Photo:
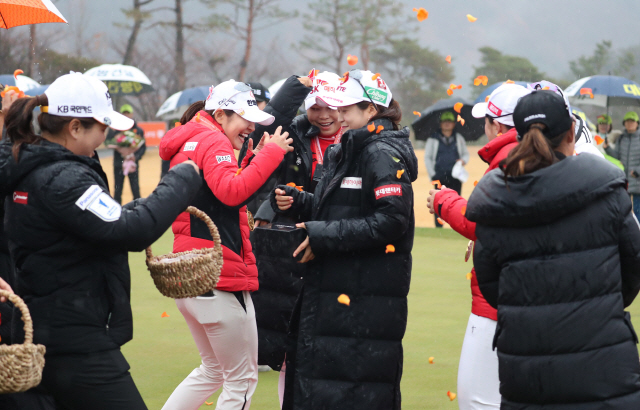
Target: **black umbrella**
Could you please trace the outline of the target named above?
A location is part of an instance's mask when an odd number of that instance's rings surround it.
[[[465,122],[464,126],[459,122],[457,122],[454,132],[461,134],[467,141],[471,141],[476,140],[484,134],[484,126],[485,122],[484,118],[474,118],[471,114],[473,104],[462,98],[451,98],[440,100],[423,111],[422,110],[421,116],[412,123],[412,127],[418,140],[425,140],[432,134],[440,129],[440,115],[446,111],[452,111],[457,118],[457,114],[453,109],[454,105],[459,102],[463,103],[460,115]]]

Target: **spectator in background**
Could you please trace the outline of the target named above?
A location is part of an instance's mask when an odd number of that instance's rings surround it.
[[[640,214],[640,136],[638,130],[638,126],[640,118],[636,112],[630,111],[625,114],[623,120],[624,130],[618,139],[614,147],[610,146],[608,141],[604,142],[603,147],[607,154],[621,161],[625,169],[626,176],[628,181],[628,191],[631,197],[633,207],[633,211],[637,218]]]
[[[115,148],[113,156],[114,162],[114,198],[118,203],[122,204],[122,195],[125,176],[123,168],[123,163],[125,159],[133,159],[135,162],[135,168],[127,174],[129,180],[132,193],[134,200],[140,198],[139,175],[139,162],[146,150],[146,145],[144,144],[132,153],[132,149],[123,147]],[[127,117],[134,120],[134,126],[129,130],[144,138],[144,130],[135,122],[134,115],[134,111],[132,106],[128,104],[124,104],[119,111]],[[115,145],[115,141],[122,132],[110,128],[104,145]]]
[[[461,193],[462,182],[452,176],[452,171],[457,162],[461,162],[464,166],[469,160],[469,155],[464,138],[460,134],[454,133],[455,124],[455,116],[453,112],[447,111],[440,115],[440,132],[433,133],[427,140],[425,148],[425,163],[430,177],[432,181],[440,180],[440,186],[444,185],[454,190],[459,194]],[[436,216],[435,221],[436,227],[443,227],[438,221]]]
[[[597,117],[597,132],[602,138],[607,140],[611,145],[611,143],[615,144],[617,140],[621,135],[621,131],[612,129],[612,118],[607,114],[603,114]]]
[[[263,110],[271,100],[271,94],[267,88],[262,84],[258,82],[250,82],[248,83],[251,88],[257,103],[257,107],[261,110]]]

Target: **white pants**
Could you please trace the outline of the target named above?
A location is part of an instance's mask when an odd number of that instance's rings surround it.
[[[499,391],[499,380],[497,352],[492,350],[492,345],[497,323],[497,321],[471,314],[468,322],[460,358],[457,383],[459,410],[477,410],[500,409],[501,397]]]
[[[164,405],[163,410],[197,410],[208,397],[221,387],[224,389],[218,399],[216,410],[248,410],[258,382],[258,367],[257,363],[258,341],[254,307],[249,292],[243,291],[246,313],[233,293],[214,290],[214,297],[203,297],[176,299],[177,307],[183,315],[191,332],[202,359],[201,365],[192,371],[175,390]]]

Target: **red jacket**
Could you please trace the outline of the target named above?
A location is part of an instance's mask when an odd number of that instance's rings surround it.
[[[205,181],[196,198],[191,204],[209,215],[217,227],[220,233],[223,252],[223,264],[220,280],[216,288],[225,291],[258,290],[258,275],[255,259],[249,239],[250,232],[245,204],[264,183],[283,160],[285,152],[275,144],[268,144],[249,162],[252,154],[246,156],[242,163],[241,171],[237,168],[235,154],[230,141],[221,130],[221,126],[204,111],[200,111],[200,115],[188,123],[170,131],[162,138],[159,153],[162,159],[171,161],[171,167],[190,159],[198,165]],[[203,222],[185,212],[179,215],[172,226],[174,236],[174,252],[180,252],[212,246],[212,239],[208,229]]]
[[[448,223],[454,230],[470,240],[476,241],[475,231],[476,224],[468,220],[462,212],[463,208],[466,208],[467,200],[457,194],[457,192],[451,189],[445,188],[436,194],[434,198],[434,208],[439,217]],[[517,133],[514,127],[506,133],[490,141],[477,152],[482,160],[489,164],[489,167],[485,173],[497,168],[499,164],[517,144]],[[488,304],[482,295],[478,286],[475,269],[472,269],[471,287],[472,293],[472,313],[480,316],[489,318],[493,320],[497,320],[497,311]]]

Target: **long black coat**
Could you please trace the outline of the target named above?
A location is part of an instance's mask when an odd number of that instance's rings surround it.
[[[132,338],[132,316],[130,304],[130,273],[128,263],[128,251],[142,251],[161,236],[195,196],[201,184],[201,176],[189,165],[174,167],[148,198],[135,201],[122,208],[109,197],[106,175],[96,159],[75,155],[60,145],[44,141],[36,145],[23,145],[18,162],[13,159],[10,144],[0,144],[0,195],[6,198],[4,225],[15,270],[16,282],[15,290],[28,305],[34,323],[34,342],[46,346],[47,354],[90,353],[118,348]]]
[[[640,409],[640,365],[636,346],[637,338],[625,308],[634,300],[640,288],[640,227],[632,214],[624,173],[607,162],[588,153],[566,158],[551,166],[526,175],[509,179],[506,187],[500,168],[488,173],[475,188],[468,202],[466,216],[477,223],[474,264],[481,291],[488,302],[498,309],[498,323],[494,343],[498,350],[502,410],[602,409],[615,410]]]
[[[414,229],[413,194],[411,184],[417,177],[418,165],[409,137],[408,129],[393,131],[389,120],[375,121],[375,126],[383,125],[385,130],[378,134],[362,129],[348,131],[343,135],[341,144],[332,145],[325,154],[326,164],[322,178],[314,195],[284,187],[295,198],[291,213],[306,216],[310,245],[316,256],[305,278],[298,318],[296,350],[287,354],[287,380],[284,409],[338,410],[343,409],[392,410],[401,408],[400,384],[403,360],[402,340],[407,324],[407,295],[409,290]],[[350,306],[339,303],[337,299],[343,293],[350,297]],[[386,253],[388,244],[395,246],[395,252]]]

